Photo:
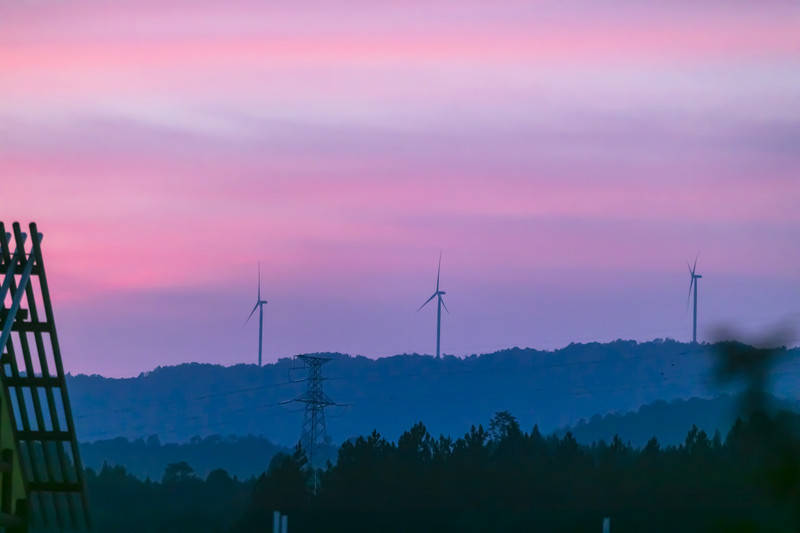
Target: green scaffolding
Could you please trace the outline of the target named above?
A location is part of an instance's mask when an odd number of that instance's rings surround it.
[[[16,221],[12,226],[12,232],[7,233],[4,223],[0,222],[0,305],[0,387],[2,391],[0,398],[0,527],[11,533],[43,531],[74,531],[91,529],[84,477],[69,400],[41,248],[42,235],[32,222],[26,235]]]

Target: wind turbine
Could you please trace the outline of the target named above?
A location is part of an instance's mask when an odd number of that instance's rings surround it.
[[[691,264],[687,263],[689,268],[690,276],[689,299],[692,295],[692,290],[694,290],[693,311],[693,338],[692,343],[697,344],[697,305],[698,281],[703,276],[696,273],[697,259],[696,257],[693,267]]]
[[[261,282],[260,261],[258,267],[258,284],[257,301],[244,324],[248,322],[257,309],[259,310],[259,334],[258,357],[258,366],[262,366],[262,350],[263,328],[263,305],[267,304],[267,301],[261,299]]]
[[[417,311],[419,311],[426,306],[429,302],[435,298],[437,298],[437,326],[436,349],[436,358],[440,358],[440,344],[441,322],[441,314],[442,306],[449,314],[449,311],[444,302],[443,297],[446,293],[445,291],[441,291],[439,287],[441,262],[441,251],[438,264],[435,291],[418,309]]]

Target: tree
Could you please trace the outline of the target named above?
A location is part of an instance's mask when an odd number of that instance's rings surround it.
[[[162,483],[167,484],[179,483],[194,478],[194,470],[186,461],[182,461],[168,464],[162,478]]]
[[[518,421],[509,411],[501,411],[496,413],[490,422],[489,427],[489,433],[492,439],[497,442],[510,438],[521,436],[521,429]]]

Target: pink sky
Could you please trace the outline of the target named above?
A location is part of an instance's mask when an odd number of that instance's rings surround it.
[[[555,347],[577,340],[688,336],[686,260],[701,254],[701,333],[707,338],[719,323],[752,330],[783,320],[800,321],[800,11],[795,2],[677,1],[659,6],[630,1],[504,2],[349,2],[350,13],[325,2],[200,1],[4,3],[0,8],[0,219],[40,223],[66,362],[71,371],[127,376],[159,365],[190,361],[231,363],[255,360],[256,328],[241,325],[253,301],[255,263],[264,262],[267,360],[306,351],[335,350],[374,356],[434,349],[434,313],[413,311],[432,291],[437,253],[444,249],[443,279],[453,314],[444,318],[443,350],[460,355],[512,346]]]

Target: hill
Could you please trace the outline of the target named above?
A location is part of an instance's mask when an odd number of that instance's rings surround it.
[[[693,424],[711,436],[718,431],[723,439],[740,414],[741,396],[724,394],[714,398],[691,398],[687,400],[678,399],[669,402],[662,400],[647,404],[634,411],[623,413],[596,414],[589,419],[583,419],[571,426],[563,428],[556,433],[563,435],[570,430],[578,442],[585,444],[602,441],[610,442],[616,434],[624,442],[629,443],[636,448],[643,448],[651,437],[655,436],[662,445],[678,445],[683,443],[689,429]],[[774,409],[800,412],[800,405],[795,401],[772,397],[770,403]]]
[[[168,464],[185,461],[203,478],[216,469],[221,468],[242,480],[259,475],[266,469],[274,455],[280,452],[291,453],[291,448],[279,446],[262,437],[248,436],[240,437],[215,435],[203,438],[194,437],[187,442],[177,443],[161,443],[159,438],[154,435],[146,439],[129,440],[121,437],[81,444],[81,455],[85,465],[98,471],[106,464],[124,466],[127,471],[140,478],[160,480]],[[573,426],[563,428],[555,433],[562,438],[569,430],[580,444],[589,445],[603,441],[610,444],[617,435],[624,442],[640,450],[655,435],[663,446],[683,444],[693,424],[712,437],[718,430],[723,440],[736,421],[740,397],[724,395],[712,399],[692,398],[688,400],[658,401],[643,406],[637,410],[622,414],[614,413],[583,419]],[[337,448],[329,445],[322,450],[323,457],[335,463]],[[777,407],[798,411],[796,403],[773,400]],[[487,426],[488,419],[474,422]]]
[[[328,409],[328,431],[334,443],[376,429],[391,440],[421,419],[434,434],[462,435],[476,421],[488,421],[495,412],[509,409],[528,429],[537,423],[543,432],[552,432],[593,416],[634,411],[658,400],[709,398],[737,390],[735,386],[717,387],[713,378],[714,346],[692,345],[663,339],[649,342],[619,341],[608,343],[573,344],[555,351],[513,348],[490,354],[436,358],[415,354],[372,359],[329,353],[334,360],[326,366],[325,392],[334,399],[351,405]],[[133,378],[119,379],[81,375],[67,377],[80,440],[86,442],[121,437],[134,439],[157,435],[165,442],[185,442],[195,436],[226,435],[260,435],[280,446],[291,446],[297,441],[302,423],[302,404],[280,404],[299,395],[305,386],[293,360],[285,359],[259,368],[253,365],[224,366],[192,364],[158,368]],[[776,370],[775,393],[785,396],[796,390],[798,367],[794,360],[799,350],[787,350],[785,360]],[[692,425],[693,410],[685,409],[686,423],[676,424],[676,433],[685,435],[686,427]],[[577,433],[587,428],[586,424],[575,427]]]

